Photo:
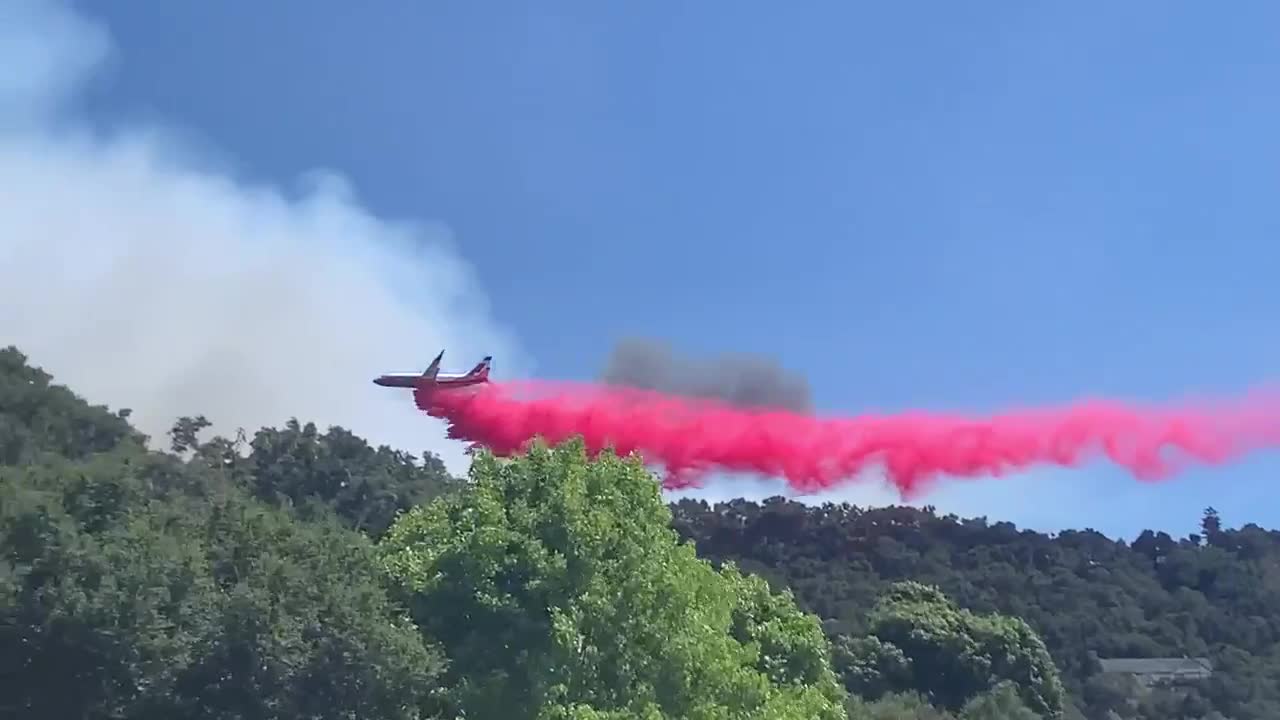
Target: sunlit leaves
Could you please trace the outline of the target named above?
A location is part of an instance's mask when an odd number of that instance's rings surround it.
[[[841,718],[843,694],[828,663],[829,647],[815,618],[802,615],[788,597],[772,595],[760,580],[743,577],[730,567],[719,571],[697,558],[691,546],[679,543],[654,478],[636,461],[607,455],[588,462],[580,442],[551,449],[536,445],[525,456],[504,462],[482,453],[475,460],[468,489],[411,511],[394,525],[379,546],[389,574],[397,580],[420,625],[447,648],[456,705],[476,718]]]

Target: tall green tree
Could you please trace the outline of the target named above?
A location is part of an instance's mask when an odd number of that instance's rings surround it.
[[[471,718],[686,718],[834,719],[843,717],[843,692],[828,662],[830,648],[816,619],[799,611],[789,596],[773,594],[761,580],[744,576],[731,567],[716,570],[678,540],[654,479],[637,460],[605,455],[589,462],[580,441],[554,448],[534,447],[524,456],[504,463],[483,452],[474,459],[469,488],[408,512],[380,543],[381,555],[423,630],[443,644],[452,662],[448,676],[457,708]]]

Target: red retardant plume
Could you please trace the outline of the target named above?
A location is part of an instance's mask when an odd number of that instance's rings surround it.
[[[518,452],[537,435],[552,445],[579,434],[592,455],[611,445],[622,456],[636,450],[648,462],[666,467],[665,488],[674,489],[694,485],[698,476],[709,471],[743,472],[785,478],[795,491],[817,492],[850,480],[868,467],[880,465],[905,498],[916,494],[937,476],[995,476],[1041,464],[1075,466],[1102,454],[1144,480],[1160,480],[1182,469],[1188,460],[1219,465],[1251,451],[1280,446],[1280,401],[1256,397],[1236,402],[1158,409],[1094,400],[1060,408],[1009,412],[983,417],[915,412],[891,416],[825,417],[732,407],[712,402],[641,391],[583,384],[523,382],[489,384],[470,391],[414,391],[418,407],[447,422],[449,437],[485,445],[499,456]]]

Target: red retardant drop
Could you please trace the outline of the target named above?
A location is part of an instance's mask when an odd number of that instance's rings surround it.
[[[418,407],[448,423],[448,437],[478,443],[503,456],[519,452],[538,435],[552,445],[580,434],[592,455],[611,445],[621,456],[636,450],[646,461],[665,467],[664,487],[674,489],[697,484],[697,477],[709,471],[742,472],[784,478],[794,490],[807,493],[821,491],[854,479],[861,471],[879,464],[904,498],[916,495],[938,476],[967,477],[996,476],[1042,464],[1074,466],[1103,455],[1143,480],[1161,480],[1182,469],[1188,461],[1219,465],[1252,451],[1280,446],[1280,403],[1273,396],[1255,396],[1239,401],[1159,409],[1106,401],[1087,401],[1066,407],[1008,412],[985,417],[915,412],[889,416],[826,417],[750,409],[644,391],[575,383],[515,382],[488,384],[469,391],[414,391]]]

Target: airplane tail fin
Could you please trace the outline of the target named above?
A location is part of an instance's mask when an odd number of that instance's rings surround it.
[[[485,356],[468,374],[477,378],[487,380],[491,368],[492,358],[491,356]]]

